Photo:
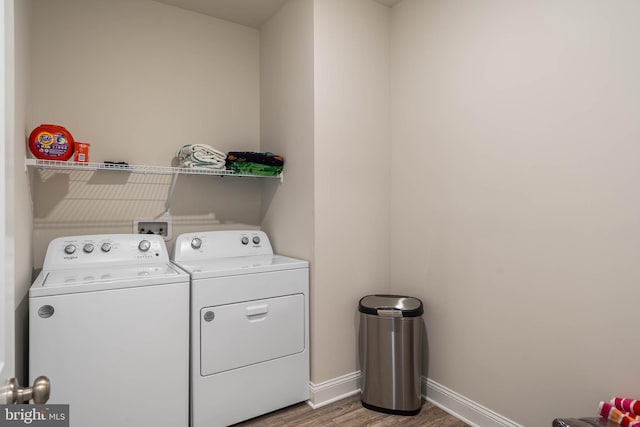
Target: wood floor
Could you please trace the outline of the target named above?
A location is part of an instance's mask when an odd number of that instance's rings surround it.
[[[468,427],[466,424],[428,402],[424,402],[420,413],[415,416],[396,416],[369,410],[362,407],[359,395],[355,395],[314,410],[307,403],[302,403],[235,425],[235,427],[266,427],[289,426],[293,427],[312,426],[336,426],[345,427],[372,426],[378,427],[399,425],[404,426],[437,427]]]

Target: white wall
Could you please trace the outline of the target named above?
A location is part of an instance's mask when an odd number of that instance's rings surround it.
[[[389,284],[389,152],[389,9],[369,0],[343,1],[336,0],[308,1],[290,0],[261,30],[261,79],[262,149],[283,153],[287,157],[285,183],[275,186],[266,182],[263,200],[263,227],[273,238],[278,252],[311,260],[311,381],[316,384],[357,371],[357,300],[365,294],[386,289]]]
[[[390,137],[389,114],[389,31],[390,17],[388,8],[368,0],[323,0],[314,2],[314,61],[315,143],[314,148],[315,240],[314,289],[312,303],[312,344],[313,358],[312,381],[316,383],[352,373],[357,369],[357,304],[360,296],[388,289],[390,276],[389,257]]]
[[[615,2],[565,0],[519,1],[404,0],[392,11],[392,276],[395,289],[411,292],[425,301],[430,354],[429,377],[525,426],[549,425],[555,416],[594,416],[600,399],[637,394],[638,379],[633,368],[640,345],[624,330],[633,323],[640,292],[640,204],[638,194],[640,146],[640,58],[637,54],[639,3],[631,0]]]
[[[262,201],[262,229],[268,234],[277,253],[308,260],[312,271],[314,267],[314,199],[313,184],[314,180],[313,125],[314,121],[313,100],[313,0],[293,0],[288,2],[260,29],[261,107],[261,150],[282,154],[285,158],[285,182],[264,182]],[[313,304],[315,293],[315,281],[310,276],[310,303]],[[312,347],[310,352],[312,369],[317,360]],[[310,325],[310,338],[314,337],[316,325],[313,321]]]
[[[28,103],[30,95],[29,78],[30,71],[29,54],[31,0],[20,0],[15,2],[15,70],[15,126],[16,140],[13,148],[14,160],[14,184],[13,212],[15,260],[14,270],[15,274],[16,333],[16,377],[22,385],[27,384],[27,374],[26,355],[28,339],[28,290],[31,284],[33,264],[32,247],[32,223],[33,217],[29,175],[25,172],[23,164],[26,152],[26,146],[24,136],[27,131]]]
[[[132,164],[171,165],[177,149],[186,143],[206,143],[224,151],[258,149],[260,136],[259,65],[259,34],[257,30],[148,0],[35,0],[32,24],[30,129],[42,123],[55,123],[65,126],[77,140],[91,143],[90,161],[121,160]],[[34,171],[34,239],[35,265],[40,267],[48,241],[57,236],[91,233],[132,232],[132,219],[154,217],[163,214],[171,177],[101,173]],[[171,210],[174,217],[174,234],[195,229],[209,229],[228,224],[260,225],[261,181],[180,176]]]
[[[314,216],[314,196],[313,187],[314,177],[313,128],[314,124],[313,93],[313,0],[297,0],[287,2],[280,11],[260,29],[260,39],[261,135],[261,150],[282,154],[285,158],[285,179],[283,183],[265,180],[262,201],[262,227],[269,235],[275,250],[279,253],[312,261],[314,252],[313,220]]]

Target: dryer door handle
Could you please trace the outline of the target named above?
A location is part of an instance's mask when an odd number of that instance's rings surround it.
[[[266,304],[260,304],[262,305],[257,305],[246,307],[246,315],[249,320],[254,320],[258,317],[263,317],[267,315],[268,313],[268,305]]]

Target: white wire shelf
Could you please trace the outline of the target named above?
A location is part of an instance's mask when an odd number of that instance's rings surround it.
[[[180,174],[197,175],[229,176],[234,177],[275,178],[283,180],[283,174],[272,176],[267,176],[243,173],[239,173],[229,170],[222,170],[196,167],[192,168],[161,166],[139,165],[126,165],[91,162],[83,162],[61,161],[25,158],[25,167],[32,167],[44,169],[72,170],[85,171],[123,171],[132,173],[151,174],[170,174],[175,175]]]

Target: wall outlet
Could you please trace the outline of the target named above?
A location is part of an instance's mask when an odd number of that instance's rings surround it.
[[[162,219],[135,219],[133,225],[133,232],[139,234],[152,234],[161,235],[166,242],[171,239],[171,219],[166,217]]]

